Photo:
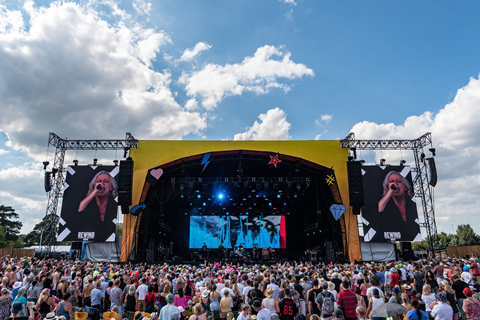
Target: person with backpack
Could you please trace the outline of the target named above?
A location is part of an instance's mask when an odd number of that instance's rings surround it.
[[[280,315],[280,320],[293,320],[295,319],[295,315],[298,314],[298,308],[295,302],[291,297],[291,293],[289,288],[286,288],[282,291],[284,291],[284,298],[280,301],[279,305],[280,311],[279,317]]]
[[[318,309],[321,311],[321,319],[324,320],[332,320],[334,315],[334,305],[336,302],[335,296],[330,292],[326,289],[328,289],[328,282],[324,281],[322,284],[323,291],[317,296],[317,300],[316,301]]]

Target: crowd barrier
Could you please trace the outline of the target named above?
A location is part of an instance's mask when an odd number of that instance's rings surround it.
[[[33,257],[35,253],[35,249],[25,249],[5,248],[1,248],[0,251],[0,257],[3,257],[9,255],[10,257],[17,258]]]

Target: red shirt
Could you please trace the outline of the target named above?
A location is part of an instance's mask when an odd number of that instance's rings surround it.
[[[356,318],[357,297],[355,293],[352,291],[348,289],[344,289],[338,294],[337,299],[337,303],[339,307],[343,309],[345,317],[348,318]]]
[[[472,262],[471,266],[472,274],[475,276],[480,276],[479,267],[477,263],[476,262]]]
[[[399,276],[398,272],[392,272],[390,277],[392,281],[391,284],[392,289],[394,286],[399,285],[400,275]]]

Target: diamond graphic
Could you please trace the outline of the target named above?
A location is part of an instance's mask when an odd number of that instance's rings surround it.
[[[339,218],[343,215],[346,210],[344,205],[334,204],[332,206],[331,204],[330,210],[336,221],[337,219],[337,222]]]

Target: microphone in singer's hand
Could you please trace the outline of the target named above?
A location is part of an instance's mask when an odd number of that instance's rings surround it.
[[[395,190],[397,189],[395,185],[393,183],[390,187],[390,189]]]
[[[96,185],[96,189],[98,190],[102,190],[103,189],[101,184],[97,184],[99,185]]]

